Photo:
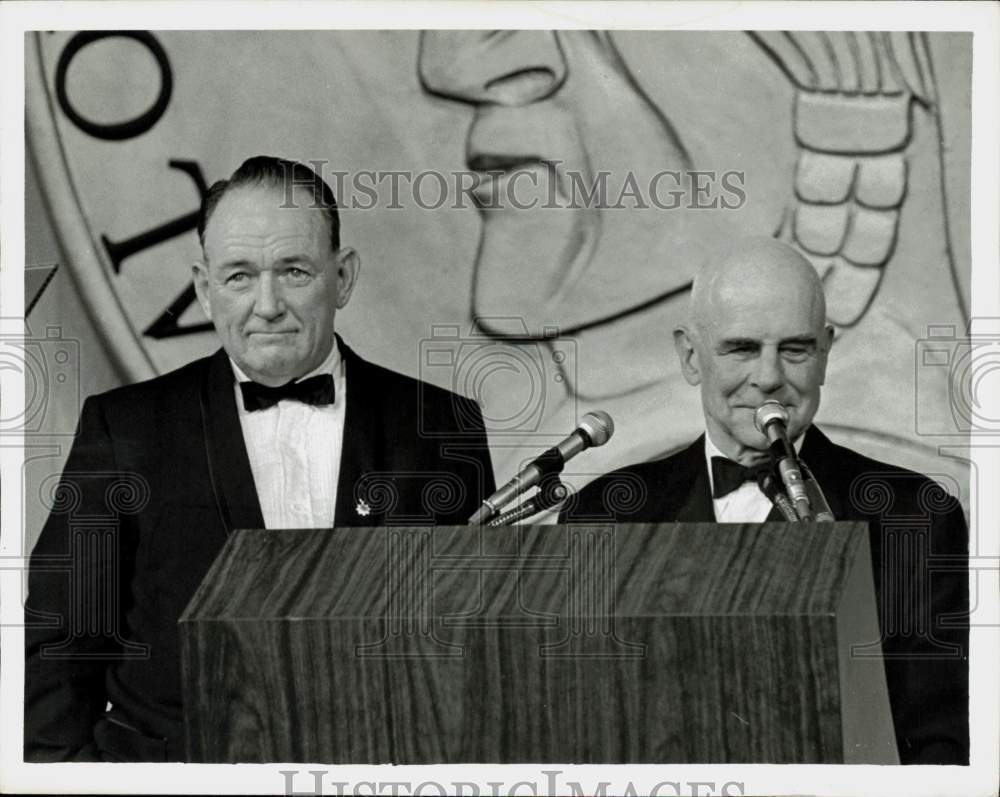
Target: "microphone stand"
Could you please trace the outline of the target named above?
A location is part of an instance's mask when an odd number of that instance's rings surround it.
[[[555,506],[567,498],[569,494],[568,488],[560,479],[558,473],[550,473],[541,480],[534,495],[530,497],[514,508],[495,517],[486,524],[488,528],[496,528],[516,524],[525,519]]]
[[[477,511],[468,521],[468,525],[495,527],[506,523],[497,524],[492,522],[510,513],[501,513],[501,508],[519,496],[527,489],[524,484],[520,473],[515,478],[492,496],[484,501]],[[566,459],[557,446],[543,452],[531,465],[542,474],[537,484],[538,488],[551,477],[558,477],[564,468]],[[518,505],[518,510],[524,505]]]
[[[779,510],[787,521],[794,523],[803,522],[834,522],[835,518],[829,506],[828,502],[817,481],[806,464],[800,458],[799,465],[803,475],[803,483],[809,495],[810,504],[814,511],[814,515],[804,519],[798,512],[785,490],[781,479],[773,472],[762,472],[758,477],[758,485],[761,490]]]
[[[793,504],[797,520],[804,522],[811,522],[815,520],[810,503],[809,497],[804,484],[804,478],[801,474],[801,468],[796,468],[798,461],[796,453],[790,443],[782,437],[773,441],[769,447],[769,451],[774,468],[781,476],[781,481],[785,487],[784,493]]]
[[[766,400],[754,413],[754,427],[769,440],[769,452],[772,465],[772,473],[758,476],[758,484],[761,489],[791,522],[832,522],[835,518],[821,489],[811,472],[799,458],[787,434],[788,411],[778,400]]]
[[[772,502],[779,510],[787,521],[794,523],[800,522],[800,518],[796,512],[794,506],[784,490],[781,480],[772,473],[762,472],[758,477],[758,485],[760,489]]]
[[[810,503],[814,510],[816,522],[834,522],[835,518],[831,510],[827,500],[818,482],[805,462],[799,459],[800,468],[803,474],[805,488],[809,495]]]
[[[480,506],[468,521],[469,526],[495,525],[489,520],[501,513],[501,509],[535,486],[539,486],[549,475],[557,475],[562,472],[567,461],[588,448],[604,445],[614,433],[614,421],[605,411],[594,411],[584,415],[577,427],[569,436],[555,446],[546,450],[524,467],[509,481],[483,500]],[[517,513],[527,512],[533,506],[547,509],[552,498],[540,491],[533,504],[518,507]]]

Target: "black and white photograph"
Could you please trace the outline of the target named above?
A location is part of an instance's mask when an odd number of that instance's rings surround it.
[[[2,611],[3,792],[520,795],[996,794],[1000,775],[1000,555],[996,488],[1000,481],[1000,8],[988,3],[922,3],[16,2],[4,4],[0,301],[0,478]]]

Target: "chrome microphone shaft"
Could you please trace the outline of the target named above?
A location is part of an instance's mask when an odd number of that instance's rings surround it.
[[[784,456],[778,462],[778,469],[787,492],[788,497],[793,504],[798,518],[803,522],[812,522],[814,519],[804,480],[800,470],[790,457]]]
[[[788,496],[795,508],[797,517],[803,522],[812,522],[814,518],[804,480],[795,452],[787,436],[788,411],[779,401],[770,400],[763,403],[755,412],[754,419],[756,428],[767,437],[771,444],[770,449],[771,456],[777,467]]]
[[[524,493],[548,477],[562,472],[566,462],[587,448],[604,445],[614,433],[614,421],[608,413],[598,410],[587,414],[582,417],[578,426],[570,435],[558,444],[548,449],[525,466],[515,476],[484,500],[468,521],[470,525],[481,526],[500,513],[505,507]]]

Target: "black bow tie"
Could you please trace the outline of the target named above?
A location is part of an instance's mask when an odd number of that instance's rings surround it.
[[[301,381],[293,381],[277,387],[269,387],[252,381],[240,382],[244,406],[248,412],[267,409],[284,399],[290,399],[316,406],[333,404],[335,399],[335,387],[331,374],[320,374]]]
[[[736,490],[748,481],[756,482],[759,474],[770,472],[772,467],[769,461],[750,467],[745,466],[724,457],[713,456],[711,460],[713,491],[713,499],[722,497]]]

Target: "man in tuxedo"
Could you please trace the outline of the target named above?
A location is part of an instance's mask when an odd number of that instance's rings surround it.
[[[796,250],[771,238],[743,240],[694,279],[688,322],[674,330],[675,346],[686,382],[700,388],[706,433],[674,455],[622,469],[588,484],[563,510],[561,521],[669,522],[678,521],[758,522],[783,519],[758,486],[755,473],[768,462],[768,440],[754,427],[755,410],[766,400],[776,400],[788,408],[788,436],[816,479],[836,519],[868,521],[887,684],[901,763],[968,764],[967,572],[968,532],[961,506],[938,485],[917,473],[876,461],[832,442],[811,422],[817,410],[835,330],[826,324],[825,297],[816,271]],[[633,490],[639,483],[638,499],[623,507],[614,497],[621,486]]]
[[[474,402],[364,361],[334,333],[334,315],[348,303],[360,269],[358,253],[340,244],[336,199],[322,178],[303,164],[257,156],[209,189],[202,203],[199,232],[204,258],[193,267],[197,296],[223,343],[219,352],[154,379],[89,398],[83,406],[77,437],[52,500],[52,510],[31,557],[26,627],[25,758],[30,761],[89,760],[150,761],[183,760],[185,753],[177,620],[228,537],[237,529],[442,524],[464,524],[495,486],[481,414]]]

